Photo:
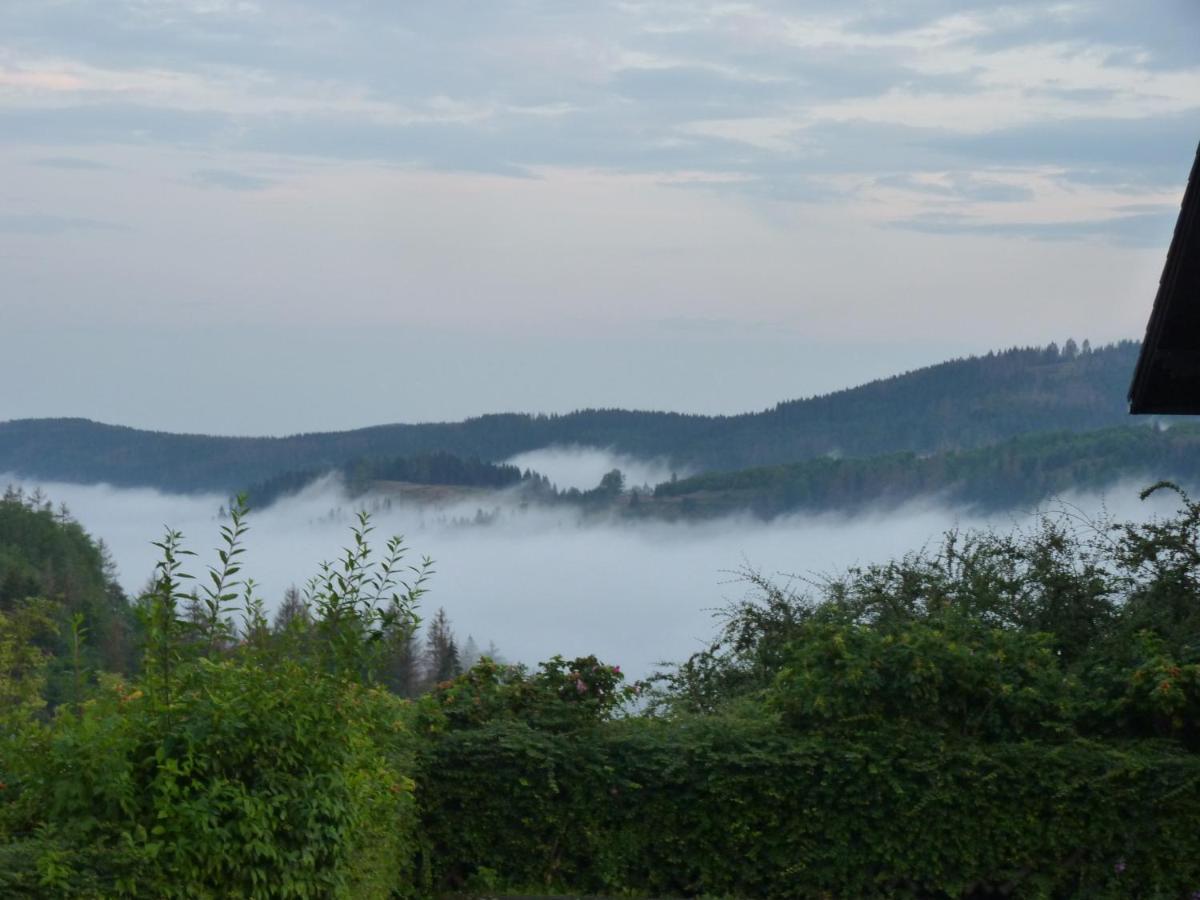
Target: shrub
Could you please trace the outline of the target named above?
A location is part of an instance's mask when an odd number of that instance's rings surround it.
[[[128,686],[114,676],[105,676],[88,701],[58,707],[52,719],[39,722],[26,713],[19,728],[4,728],[0,821],[7,847],[22,847],[30,863],[7,874],[12,893],[40,896],[247,897],[386,897],[416,893],[414,870],[416,844],[406,703],[368,684],[383,629],[408,627],[428,563],[415,568],[416,582],[399,590],[400,539],[391,540],[381,563],[372,562],[368,520],[363,516],[341,566],[324,566],[314,593],[319,612],[312,659],[290,658],[270,644],[252,582],[238,580],[245,505],[236,503],[207,585],[185,596],[181,535],[167,532],[153,590],[139,602],[146,636],[143,678]],[[228,616],[240,598],[244,628],[235,631]],[[199,611],[191,620],[178,615],[184,603]],[[37,685],[36,673],[14,686]],[[0,627],[0,657],[8,645]]]
[[[522,666],[499,664],[485,657],[469,670],[456,678],[438,684],[420,703],[420,722],[423,731],[432,732],[475,727],[502,719],[518,719],[537,729],[570,730],[585,727],[609,720],[637,694],[639,685],[626,685],[619,666],[609,666],[591,655],[567,661],[559,655],[543,663],[532,674]]]
[[[262,666],[244,660],[202,661],[183,675],[170,706],[120,684],[109,684],[76,715],[62,712],[40,737],[37,755],[31,755],[13,785],[33,820],[78,857],[92,847],[120,847],[127,853],[107,870],[105,892],[132,896],[293,897],[328,896],[387,897],[395,887],[413,883],[414,824],[406,738],[399,700],[375,691],[313,675],[291,662]]]
[[[988,740],[1013,740],[1069,730],[1077,714],[1079,684],[1064,672],[1054,651],[1052,636],[997,629],[951,617],[939,623],[913,622],[890,629],[852,624],[813,623],[801,629],[768,695],[768,705],[782,713],[785,722],[797,728],[868,730],[893,725],[918,727],[950,735]]]

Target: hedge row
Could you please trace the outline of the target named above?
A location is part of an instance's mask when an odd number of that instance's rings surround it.
[[[688,721],[627,721],[573,733],[549,733],[512,720],[440,735],[427,744],[417,790],[434,882],[444,890],[510,890],[809,898],[1087,897],[1189,899],[1200,885],[1200,758],[1148,740],[1124,746],[1089,742],[952,743],[930,734],[882,732],[855,738],[801,737],[762,722],[707,717]]]

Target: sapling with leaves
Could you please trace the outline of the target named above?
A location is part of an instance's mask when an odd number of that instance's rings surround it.
[[[76,613],[71,617],[69,637],[73,681],[73,702],[77,716],[82,715],[83,693],[84,685],[87,673],[83,658],[84,641],[88,631],[84,624],[84,617],[82,613]]]
[[[247,625],[250,621],[249,604],[253,596],[251,583],[236,578],[241,569],[241,557],[244,553],[243,539],[249,527],[245,520],[249,511],[244,493],[233,499],[228,513],[229,523],[220,527],[222,543],[216,550],[219,565],[208,567],[208,583],[201,584],[199,591],[201,606],[200,637],[209,655],[231,643],[234,638],[232,621],[227,614],[244,591]]]
[[[318,574],[308,582],[306,599],[315,614],[319,656],[325,669],[347,676],[356,676],[368,682],[374,681],[389,644],[411,633],[420,623],[416,611],[419,599],[427,590],[425,584],[433,573],[432,560],[426,556],[418,564],[405,564],[403,560],[408,550],[400,536],[388,539],[382,558],[374,559],[370,536],[373,531],[369,513],[362,511],[352,529],[353,540],[337,563],[322,562]]]
[[[182,546],[183,536],[178,530],[168,529],[162,540],[153,543],[161,552],[150,591],[142,597],[139,608],[145,636],[144,668],[147,685],[153,689],[164,706],[170,708],[173,686],[177,669],[184,659],[188,625],[179,617],[178,600],[183,594],[183,583],[192,580],[192,576],[182,571],[183,557],[196,555]]]

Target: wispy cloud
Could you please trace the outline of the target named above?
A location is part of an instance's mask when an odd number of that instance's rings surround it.
[[[655,172],[670,168],[737,174],[750,195],[787,199],[794,176],[827,173],[910,176],[916,168],[953,168],[960,186],[977,174],[968,140],[999,140],[1016,129],[1061,128],[1068,144],[1087,142],[1089,124],[1101,121],[1142,128],[1175,116],[1200,116],[1200,64],[1164,50],[1171,36],[1163,24],[1126,17],[1118,0],[1081,4],[964,4],[929,0],[855,9],[825,1],[796,6],[760,0],[735,3],[647,0],[584,8],[555,0],[532,9],[503,3],[463,18],[447,8],[388,6],[367,11],[300,0],[271,5],[226,0],[165,4],[115,2],[103,17],[90,8],[15,0],[0,13],[0,29],[12,42],[0,48],[0,115],[16,118],[6,140],[30,139],[21,121],[52,112],[63,140],[124,142],[169,141],[182,128],[192,142],[296,156],[365,159],[437,168],[523,175],[544,164]],[[849,128],[877,128],[873,156],[847,152],[837,138]],[[896,165],[898,157],[921,155],[909,139],[914,130],[930,134],[919,167]],[[976,202],[1009,203],[1017,188],[974,192]],[[199,182],[242,190],[264,185],[200,174]],[[1052,145],[1030,150],[1041,164],[1062,163]],[[1137,181],[1129,172],[1111,171],[1112,180]],[[1128,23],[1121,30],[1109,27],[1114,15]]]
[[[55,169],[90,171],[110,169],[109,165],[92,159],[70,156],[56,156],[32,160],[31,164],[36,166]]]
[[[37,213],[26,214],[0,214],[0,233],[46,236],[56,236],[75,231],[124,231],[127,227],[114,222],[84,217],[76,217]]]
[[[194,172],[191,179],[200,186],[220,188],[237,191],[257,191],[270,187],[274,182],[270,179],[255,175],[224,169],[202,169]]]
[[[1048,222],[987,222],[974,220],[966,216],[926,215],[890,222],[893,227],[929,234],[948,235],[986,235],[1034,240],[1063,241],[1095,240],[1138,247],[1163,247],[1169,240],[1177,215],[1177,209],[1119,215],[1102,219]]]

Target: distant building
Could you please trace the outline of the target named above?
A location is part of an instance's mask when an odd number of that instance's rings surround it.
[[[1146,413],[1200,415],[1200,147],[1198,149],[1159,286],[1129,393],[1130,412],[1136,414]]]

